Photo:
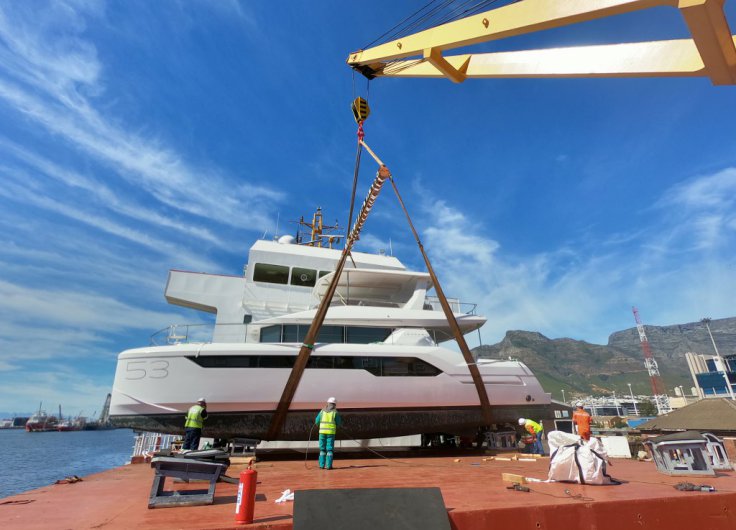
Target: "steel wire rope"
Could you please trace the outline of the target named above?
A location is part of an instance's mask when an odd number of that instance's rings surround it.
[[[441,21],[438,25],[468,17],[474,15],[492,5],[497,3],[502,0],[483,0],[479,1],[474,5],[463,11],[459,11],[465,5],[469,4],[475,0],[466,0],[464,4],[455,9],[455,14],[445,20]],[[510,0],[506,6],[518,2],[522,0]]]
[[[348,236],[349,238],[352,224],[352,220],[354,212],[355,201],[357,188],[357,184],[361,160],[362,148],[361,138],[358,137],[356,156],[354,168],[353,183],[350,202],[349,217],[347,226]],[[346,245],[348,244],[347,237],[346,238]]]
[[[402,38],[413,32],[421,31],[474,15],[501,0],[466,0],[457,6],[446,9],[458,0],[446,0],[441,4],[436,6],[415,20],[407,22],[438,1],[433,0],[383,34],[366,45],[364,49],[369,47],[376,43],[382,44],[389,41]],[[385,74],[395,75],[404,70],[425,62],[425,58],[411,60],[397,59],[386,61],[380,71]],[[511,0],[508,4],[516,3],[522,0]]]
[[[408,35],[413,32],[422,31],[431,27],[436,24],[429,22],[441,15],[441,10],[454,3],[457,0],[445,0],[442,4],[437,6],[422,17],[409,24],[408,24],[388,40],[394,40],[406,37]]]
[[[407,33],[397,38],[402,38],[407,35],[409,31],[423,31],[446,23],[455,19],[452,16],[453,11],[448,9],[443,13],[439,8],[444,8],[454,4],[457,0],[447,0],[444,5],[434,10],[434,12],[430,14],[415,25],[407,28]],[[465,0],[466,3],[473,0]],[[458,7],[454,9],[457,11]]]
[[[378,37],[364,46],[363,50],[371,46],[402,38],[417,30],[421,31],[475,14],[500,0],[466,0],[452,8],[452,4],[457,4],[459,0],[446,0],[430,9],[431,6],[441,0],[433,0],[408,16]],[[514,0],[508,3],[514,3],[522,0]],[[418,15],[426,10],[428,11],[422,15]],[[474,2],[470,7],[465,7]]]
[[[394,26],[372,41],[366,44],[363,48],[363,50],[379,42],[384,42],[389,40],[393,40],[394,36],[402,31],[403,31],[402,25],[426,9],[432,4],[441,0],[431,0],[430,2],[424,5],[424,6],[394,25]]]
[[[443,4],[435,7],[430,11],[424,15],[398,29],[393,33],[387,36],[388,32],[365,47],[365,49],[377,42],[383,37],[387,37],[379,43],[382,43],[401,38],[413,32],[417,31],[417,28],[426,29],[431,26],[428,23],[436,14],[441,9],[455,2],[457,0],[444,0]],[[403,64],[406,61],[400,60],[388,61],[382,70],[385,71],[394,63],[399,62]],[[399,69],[389,70],[396,73],[407,67],[424,61],[424,59],[419,59],[416,63],[409,61],[410,64]],[[433,0],[424,6],[426,7],[414,13],[417,14],[439,0]],[[402,23],[407,20],[406,18]]]
[[[440,25],[436,22],[430,23],[433,18],[438,16],[439,11],[455,2],[457,0],[445,0],[443,4],[436,6],[430,11],[421,17],[399,29],[392,34],[387,36],[381,43],[402,38],[413,32],[421,31],[429,28],[433,26]],[[425,58],[412,60],[398,59],[387,61],[381,70],[385,73],[396,74],[408,68],[425,62]],[[427,8],[438,0],[434,0],[421,9]],[[377,39],[370,44],[365,48],[380,40]],[[385,32],[384,36],[388,35]]]

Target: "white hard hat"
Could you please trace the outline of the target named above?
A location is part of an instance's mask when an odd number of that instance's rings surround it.
[[[520,425],[524,425],[526,421],[526,419],[525,418],[519,418],[518,423]]]
[[[336,398],[334,397],[330,397],[329,399],[328,397],[327,403],[331,403],[336,404]]]
[[[584,405],[585,404],[581,401],[577,401],[579,402],[576,402],[576,407],[581,407],[581,409]]]
[[[206,401],[204,397],[202,397],[197,400],[198,403],[206,403]]]

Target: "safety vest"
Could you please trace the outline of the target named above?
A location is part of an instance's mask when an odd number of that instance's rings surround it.
[[[543,431],[543,427],[538,423],[533,421],[534,420],[527,419],[525,425],[526,430],[532,434],[537,434]]]
[[[330,412],[322,410],[321,412],[319,428],[319,434],[335,435],[336,431],[336,418],[337,410],[329,411]]]
[[[202,412],[204,411],[204,407],[197,405],[193,405],[189,410],[186,419],[185,428],[197,428],[202,429],[203,423]]]

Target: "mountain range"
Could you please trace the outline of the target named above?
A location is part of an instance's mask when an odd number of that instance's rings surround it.
[[[508,331],[501,342],[491,345],[482,345],[473,349],[473,354],[480,358],[506,359],[510,357],[524,362],[535,374],[546,391],[551,392],[554,399],[562,400],[563,389],[568,402],[576,396],[591,395],[629,395],[629,382],[635,395],[652,395],[650,380],[646,369],[638,332],[636,326],[610,334],[607,345],[599,345],[569,338],[551,339],[537,332],[525,331]],[[685,357],[686,352],[711,355],[715,354],[713,345],[704,324],[699,321],[685,324],[665,326],[643,326],[668,394],[674,395],[674,388],[681,385],[688,396],[693,383]],[[711,320],[710,325],[713,338],[721,355],[736,353],[736,317]]]

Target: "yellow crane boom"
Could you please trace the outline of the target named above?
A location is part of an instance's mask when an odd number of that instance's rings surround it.
[[[692,76],[709,77],[714,85],[736,85],[736,36],[732,35],[723,10],[724,0],[523,0],[518,2],[441,25],[350,54],[346,63],[367,77],[445,77],[457,83],[469,78],[556,77],[661,77]],[[625,13],[662,6],[673,7],[681,12],[692,38],[686,39],[516,51],[445,56],[444,52],[457,48]]]

